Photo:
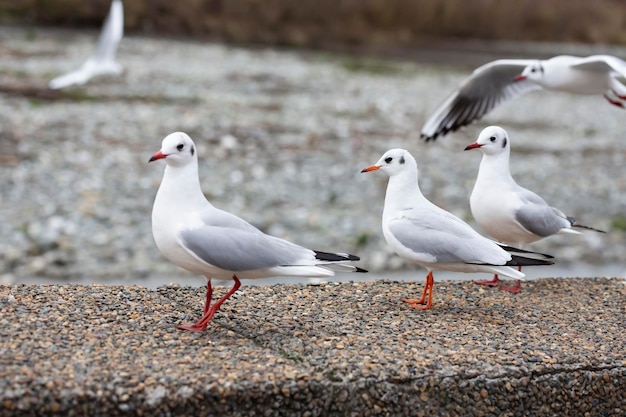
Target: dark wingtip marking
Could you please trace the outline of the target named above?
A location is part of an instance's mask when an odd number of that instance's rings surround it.
[[[360,257],[354,255],[348,254],[333,253],[320,251],[315,251],[315,258],[319,260],[335,262],[340,261],[356,261],[360,260]]]
[[[598,229],[588,226],[577,224],[572,224],[572,227],[575,228],[581,228],[583,229],[590,230],[601,233],[607,233],[606,231]]]
[[[521,249],[514,247],[502,244],[499,244],[502,248],[508,252],[514,252],[532,254],[541,256],[548,259],[554,259],[554,256],[548,254],[537,252],[526,250]]]
[[[542,266],[553,265],[555,262],[547,260],[541,259],[537,259],[522,257],[523,256],[512,255],[512,259],[505,264],[507,266]]]
[[[356,267],[356,270],[353,272],[362,273],[368,273],[369,271],[362,268]]]

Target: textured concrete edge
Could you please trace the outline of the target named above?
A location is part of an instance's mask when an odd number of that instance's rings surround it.
[[[626,411],[626,366],[588,368],[554,369],[543,372],[516,372],[514,378],[508,375],[492,379],[482,374],[471,378],[460,374],[420,377],[407,380],[386,380],[367,378],[347,383],[322,380],[294,380],[279,384],[269,382],[243,385],[232,390],[228,396],[221,396],[217,385],[210,385],[199,391],[187,390],[183,396],[180,392],[161,395],[157,401],[151,401],[145,392],[120,402],[112,391],[99,396],[80,396],[60,398],[52,398],[42,392],[40,407],[24,410],[9,410],[3,406],[0,416],[139,416],[144,415],[157,416],[190,415],[198,416],[231,415],[291,416],[296,415],[319,416],[344,416],[348,415],[371,416],[381,415],[424,416],[544,416],[565,415],[604,416],[624,415]]]

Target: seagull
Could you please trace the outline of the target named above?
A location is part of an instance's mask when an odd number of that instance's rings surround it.
[[[415,159],[406,149],[390,149],[375,164],[365,168],[360,172],[368,172],[380,170],[389,176],[382,218],[383,235],[393,250],[404,259],[423,266],[428,270],[425,287],[420,299],[401,299],[412,308],[424,310],[431,308],[434,283],[433,270],[445,270],[459,272],[490,272],[504,275],[521,280],[525,275],[511,266],[550,265],[552,261],[532,258],[536,255],[546,258],[551,256],[522,250],[499,244],[482,236],[459,218],[430,202],[421,192],[418,183],[418,171]]]
[[[617,79],[626,77],[626,62],[616,57],[607,55],[596,55],[585,57],[562,55],[545,60],[521,59],[503,59],[490,62],[476,69],[434,112],[427,120],[422,129],[421,136],[427,141],[436,139],[439,135],[443,136],[481,118],[500,104],[534,90],[542,89],[586,95],[603,95],[608,102],[620,108],[625,108],[626,100],[626,86]]]
[[[550,206],[537,194],[517,184],[511,175],[509,165],[511,142],[506,131],[499,126],[489,126],[482,131],[476,141],[467,146],[464,150],[480,149],[483,153],[476,182],[470,198],[471,211],[476,221],[489,236],[502,243],[517,246],[522,246],[555,234],[581,234],[573,228],[588,229],[603,233],[603,231],[575,223],[575,218],[567,216],[559,210]],[[495,274],[493,280],[475,281],[482,285],[496,286],[500,278]],[[520,281],[514,286],[499,286],[501,290],[520,292]]]
[[[152,214],[152,231],[155,242],[162,255],[176,265],[193,273],[205,276],[208,283],[203,317],[193,324],[183,324],[177,328],[197,332],[205,330],[209,321],[224,302],[240,288],[240,279],[254,279],[278,276],[329,277],[336,271],[351,272],[368,272],[349,263],[355,261],[360,258],[351,254],[314,251],[266,234],[239,217],[215,207],[205,197],[201,189],[198,174],[198,158],[196,148],[191,138],[186,133],[174,132],[163,139],[161,149],[150,158],[149,162],[165,159],[166,165],[163,178],[155,198]],[[234,287],[211,307],[212,288],[211,278],[220,279],[234,279]]]
[[[93,77],[101,75],[118,75],[122,73],[123,69],[121,65],[115,61],[116,52],[123,36],[123,5],[121,0],[113,0],[111,4],[110,10],[100,34],[96,51],[77,69],[73,71],[55,78],[50,81],[48,85],[50,89],[62,89],[74,85],[82,85],[89,81]]]

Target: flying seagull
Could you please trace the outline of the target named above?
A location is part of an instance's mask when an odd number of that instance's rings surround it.
[[[501,59],[486,64],[476,69],[428,118],[421,131],[421,137],[428,141],[447,134],[480,119],[500,104],[534,90],[542,89],[586,95],[603,95],[609,103],[621,108],[626,106],[626,86],[618,80],[626,77],[626,62],[616,57],[607,55],[595,55],[587,57],[580,57],[563,55],[544,60],[520,59]]]
[[[115,59],[116,52],[123,36],[123,5],[121,0],[113,0],[111,4],[110,10],[100,34],[96,50],[78,69],[55,78],[50,81],[48,85],[50,89],[61,89],[69,87],[73,85],[82,85],[88,82],[92,77],[103,75],[118,75],[123,72],[123,68]]]

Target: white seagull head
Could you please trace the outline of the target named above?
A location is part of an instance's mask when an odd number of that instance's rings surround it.
[[[197,164],[197,152],[193,140],[186,134],[182,132],[176,132],[169,135],[163,139],[161,149],[150,158],[149,162],[161,159],[166,159],[167,164],[170,166],[177,166],[175,167],[185,166],[195,161]]]
[[[525,67],[521,73],[515,77],[515,81],[528,80],[537,83],[541,83],[545,76],[545,66],[543,61],[538,60]]]
[[[506,131],[502,128],[498,126],[489,126],[481,131],[477,140],[466,147],[465,150],[469,150],[478,148],[486,155],[497,155],[506,152],[510,152],[510,140]]]
[[[414,158],[407,150],[401,149],[391,149],[383,154],[379,160],[373,165],[367,167],[360,172],[368,172],[376,170],[381,170],[389,176],[394,176],[402,173],[408,170],[417,171],[417,164]]]

